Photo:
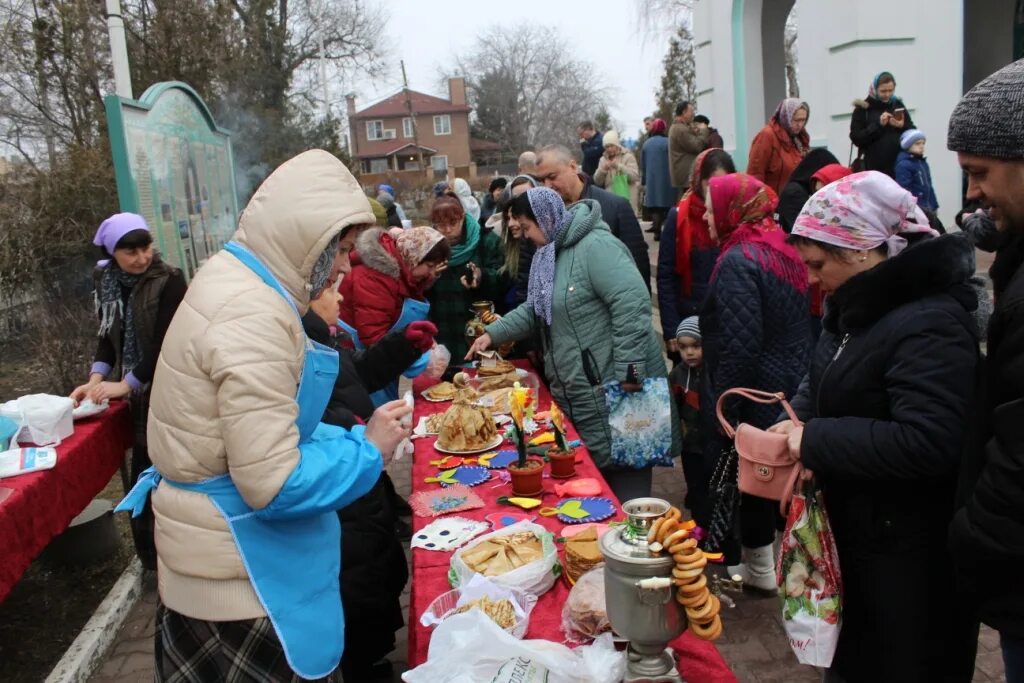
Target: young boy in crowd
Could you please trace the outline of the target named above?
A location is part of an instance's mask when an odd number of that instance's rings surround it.
[[[683,438],[682,455],[682,464],[687,486],[685,505],[691,512],[702,507],[707,496],[708,476],[704,471],[703,458],[704,443],[700,430],[700,406],[699,399],[702,358],[702,344],[698,316],[692,316],[683,320],[677,328],[676,337],[677,347],[682,360],[669,374],[669,383],[681,417]]]
[[[932,214],[937,213],[938,205],[932,182],[929,165],[925,157],[926,137],[923,132],[917,129],[910,129],[903,133],[900,139],[902,150],[898,156],[895,168],[895,180],[918,199],[918,207]]]

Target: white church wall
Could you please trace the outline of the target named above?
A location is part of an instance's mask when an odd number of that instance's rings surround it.
[[[927,152],[943,221],[950,224],[961,202],[961,174],[954,155],[945,149],[945,135],[950,113],[962,94],[963,44],[962,0],[862,0],[858,3],[826,2],[801,2],[798,9],[799,55],[801,95],[813,109],[809,129],[816,140],[827,141],[828,146],[845,164],[850,150],[849,127],[853,99],[865,97],[872,78],[881,70],[893,72],[897,82],[897,94],[906,104],[916,125],[928,136]]]
[[[945,149],[945,136],[949,115],[962,94],[964,45],[963,36],[963,0],[860,0],[855,3],[838,0],[805,0],[798,5],[800,95],[811,105],[809,130],[814,145],[827,145],[844,164],[850,149],[848,133],[853,98],[865,98],[871,78],[881,70],[891,70],[897,81],[897,93],[906,103],[916,124],[929,138],[927,151],[944,222],[950,225],[961,200],[961,175],[954,155]],[[698,0],[694,12],[694,30],[697,54],[698,109],[710,117],[726,139],[726,147],[745,167],[748,145],[763,123],[768,99],[777,100],[781,93],[765,94],[760,35],[762,3],[767,6],[787,0]],[[733,19],[737,11],[748,19],[746,26],[738,26]],[[746,37],[738,50],[733,44],[734,34]],[[733,63],[736,54],[744,56],[741,65]],[[736,92],[737,82],[743,83],[743,92]]]

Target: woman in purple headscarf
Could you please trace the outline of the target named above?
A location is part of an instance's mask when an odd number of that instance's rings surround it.
[[[971,605],[956,595],[946,533],[953,514],[957,475],[972,397],[978,352],[977,328],[971,313],[978,305],[978,295],[968,281],[974,271],[974,247],[958,235],[936,237],[912,195],[883,173],[870,171],[851,175],[823,188],[811,197],[796,220],[789,240],[800,252],[812,282],[819,282],[828,296],[821,334],[807,375],[791,405],[805,426],[786,421],[772,428],[789,434],[791,447],[820,486],[837,545],[843,583],[842,630],[827,681],[971,681],[978,626],[964,613]]]
[[[131,474],[133,484],[141,472],[151,465],[147,450],[146,431],[150,387],[164,335],[185,293],[186,283],[180,270],[162,261],[154,249],[152,236],[143,216],[131,213],[119,213],[108,218],[100,226],[94,239],[103,256],[94,272],[94,299],[99,320],[98,341],[88,382],[76,388],[70,395],[77,405],[86,400],[98,404],[113,399],[129,399],[135,427]],[[136,551],[145,568],[156,570],[156,561],[151,509],[148,504],[146,513],[131,520]]]
[[[650,296],[630,254],[602,219],[599,203],[585,199],[566,209],[560,195],[547,188],[533,188],[513,199],[509,215],[537,247],[531,264],[527,300],[503,318],[487,327],[487,333],[477,339],[466,358],[487,348],[530,337],[538,331],[544,353],[544,369],[554,398],[569,416],[608,483],[621,501],[650,495],[651,468],[622,470],[612,465],[608,411],[600,389],[605,382],[617,380],[627,389],[647,378],[667,377],[666,365],[656,333],[652,326]],[[673,420],[673,454],[679,454],[678,420]]]
[[[771,119],[752,141],[748,158],[747,174],[756,178],[772,189],[777,195],[781,193],[793,172],[809,151],[810,139],[806,127],[809,116],[809,105],[798,98],[788,98],[781,101]]]

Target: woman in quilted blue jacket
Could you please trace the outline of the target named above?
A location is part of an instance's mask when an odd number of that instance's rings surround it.
[[[794,247],[785,243],[786,234],[772,218],[779,199],[773,191],[754,177],[740,173],[710,178],[705,200],[709,229],[721,248],[700,318],[705,367],[701,404],[708,407],[701,417],[705,420],[707,471],[711,473],[728,443],[716,423],[714,406],[726,389],[741,387],[794,395],[806,369],[811,345],[809,318],[807,270]],[[770,592],[777,591],[772,548],[779,508],[775,502],[742,493],[739,516],[739,533],[742,546],[742,565],[737,565],[738,548],[723,544],[730,575],[740,573],[747,585]],[[773,425],[778,408],[739,401],[726,403],[725,415],[733,425],[741,421],[763,429]],[[696,511],[698,519],[706,529],[710,511]]]

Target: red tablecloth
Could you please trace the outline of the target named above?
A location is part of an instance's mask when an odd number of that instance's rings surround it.
[[[448,570],[452,553],[412,549],[412,572],[409,619],[408,661],[411,668],[426,661],[431,631],[419,623],[419,618],[435,598],[451,588],[448,582]],[[684,677],[691,683],[730,683],[736,680],[713,644],[696,638],[688,631],[674,642]],[[562,607],[568,596],[569,589],[564,580],[559,578],[552,589],[541,596],[530,617],[530,622],[525,638],[564,642],[564,636],[560,628]],[[412,492],[437,488],[438,483],[426,484],[424,478],[437,475],[438,468],[428,462],[443,457],[434,448],[435,437],[416,439],[412,475]],[[458,512],[458,516],[479,520],[496,511],[524,512],[518,508],[499,505],[495,500],[500,496],[511,495],[511,484],[496,486],[497,480],[493,479],[473,489],[486,502],[483,508]],[[421,377],[414,384],[415,397],[414,424],[423,416],[446,410],[451,403],[431,403],[421,398],[420,392],[435,382]],[[583,454],[582,462],[577,462],[577,477],[594,477],[601,481],[604,489],[601,495],[619,503],[584,448],[576,450]],[[537,516],[535,522],[558,534],[566,526],[555,517]],[[538,410],[546,411],[552,399],[543,382],[537,396]],[[560,500],[554,495],[552,480],[545,478],[544,504],[549,506]],[[414,534],[434,519],[413,516]],[[579,438],[571,424],[568,429],[570,439]],[[610,521],[621,519],[624,515],[619,511]],[[506,443],[503,448],[512,447]]]
[[[4,599],[34,559],[52,539],[66,529],[69,524],[108,483],[122,461],[125,450],[132,446],[132,423],[127,403],[118,401],[101,415],[75,422],[75,432],[58,447],[57,463],[52,469],[0,480],[0,489],[11,489],[12,493],[0,505],[0,603]]]

